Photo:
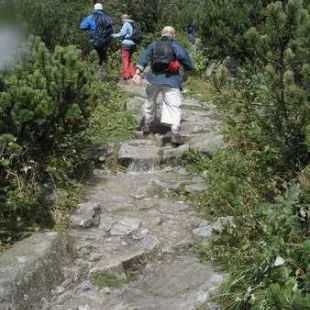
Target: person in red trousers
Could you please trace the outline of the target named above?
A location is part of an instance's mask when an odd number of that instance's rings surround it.
[[[127,14],[123,14],[122,16],[121,14],[122,26],[121,31],[117,33],[112,35],[115,38],[121,38],[122,40],[122,47],[121,51],[122,55],[122,72],[123,70],[122,76],[124,80],[128,80],[132,78],[135,74],[135,67],[132,63],[132,54],[134,53],[135,49],[135,43],[132,39],[131,37],[133,33],[133,20],[131,20]]]

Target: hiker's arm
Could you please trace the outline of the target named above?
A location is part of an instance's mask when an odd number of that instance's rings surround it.
[[[88,17],[84,18],[82,22],[80,24],[80,29],[83,30],[89,30],[91,27],[91,23],[89,15]]]
[[[137,73],[143,72],[145,68],[151,60],[153,51],[153,43],[151,43],[141,55],[139,59],[136,67],[137,67],[136,73],[139,74]]]
[[[117,33],[112,35],[114,38],[124,38],[129,32],[129,26],[128,24],[130,23],[125,22],[122,27],[120,31],[120,32]]]
[[[192,71],[194,68],[192,61],[187,50],[178,44],[175,44],[174,47],[175,52],[177,61],[180,61],[184,68],[185,72]]]
[[[137,85],[141,83],[141,74],[150,61],[153,53],[153,49],[154,43],[151,43],[141,55],[136,66],[136,70],[133,79],[134,84],[138,84]]]
[[[188,80],[190,73],[194,68],[192,61],[186,49],[178,44],[175,44],[174,47],[175,52],[177,61],[180,61],[184,69],[184,72],[182,78],[183,82],[185,82]]]

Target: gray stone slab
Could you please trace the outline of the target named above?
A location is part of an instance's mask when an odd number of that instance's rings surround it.
[[[111,227],[110,233],[113,237],[113,235],[117,236],[122,236],[127,235],[140,228],[141,222],[139,219],[133,218],[123,218],[123,219],[119,221]]]
[[[161,157],[160,159],[159,152],[160,148],[157,146],[155,141],[151,140],[129,140],[122,144],[118,154],[118,159],[123,162],[129,162],[136,161],[148,163],[160,163]]]
[[[51,290],[62,282],[64,278],[62,268],[66,262],[66,251],[65,242],[62,236],[55,232],[48,232],[44,233],[38,233],[33,235],[27,239],[17,243],[9,250],[0,256],[0,310],[30,310],[39,309],[43,299],[51,297]]]
[[[189,151],[189,145],[185,143],[186,144],[181,145],[178,147],[174,148],[170,147],[168,148],[164,148],[162,151],[162,160],[165,162],[176,159],[180,159],[185,153]]]
[[[88,294],[81,294],[75,297],[66,308],[60,308],[61,310],[70,309],[79,309],[78,307],[84,307],[80,309],[102,310],[193,310],[205,303],[211,295],[216,293],[218,285],[223,281],[223,275],[212,272],[212,267],[199,263],[198,259],[192,257],[180,256],[171,261],[163,263],[162,265],[156,266],[143,276],[141,280],[129,286],[122,291],[117,293],[104,294],[103,292],[91,292]]]
[[[215,154],[218,150],[225,147],[226,145],[223,139],[222,135],[215,135],[211,133],[212,134],[203,134],[193,138],[189,141],[190,149],[194,151],[198,151],[207,156],[211,156]]]
[[[221,233],[226,226],[230,226],[234,227],[234,220],[233,216],[225,216],[227,217],[222,217],[218,218],[216,222],[212,224],[213,231],[217,233]]]
[[[89,202],[85,202],[78,205],[77,208],[74,213],[70,218],[70,227],[73,228],[89,228],[94,226],[98,226],[100,218],[101,209],[101,205],[98,203]]]
[[[188,193],[189,194],[197,194],[202,193],[207,191],[207,186],[205,182],[203,183],[195,183],[187,185],[184,188],[184,192]]]

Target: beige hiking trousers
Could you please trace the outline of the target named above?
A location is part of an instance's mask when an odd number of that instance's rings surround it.
[[[181,108],[180,110],[181,102],[181,95],[180,90],[176,88],[172,88],[166,85],[160,85],[148,84],[146,88],[147,99],[144,104],[144,116],[146,121],[153,121],[156,115],[156,100],[159,93],[162,93],[163,99],[163,107],[161,117],[161,123],[164,124],[170,125],[173,127],[179,127],[181,119]]]

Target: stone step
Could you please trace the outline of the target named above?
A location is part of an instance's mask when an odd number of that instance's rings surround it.
[[[145,266],[145,273],[143,273],[139,280],[128,284],[124,289],[109,289],[92,287],[92,289],[86,292],[81,289],[76,295],[64,305],[48,309],[50,310],[84,309],[99,310],[193,310],[205,303],[211,296],[217,292],[217,287],[223,280],[223,275],[214,271],[210,265],[201,264],[197,258],[190,256],[178,256],[166,261],[157,262],[151,262]]]
[[[156,141],[152,140],[130,140],[123,143],[122,144],[118,154],[118,160],[123,164],[127,166],[134,162],[138,165],[140,163],[141,165],[150,166],[160,164],[161,160],[159,153],[160,148],[157,144]]]

